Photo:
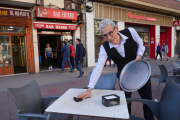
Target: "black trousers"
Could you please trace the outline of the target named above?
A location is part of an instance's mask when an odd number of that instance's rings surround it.
[[[70,60],[73,70],[75,66],[74,62],[74,59],[71,55],[70,57]]]
[[[52,57],[47,57],[48,62],[48,66],[52,66]]]
[[[151,83],[151,78],[149,78],[149,79],[145,85],[140,89],[138,91],[139,95],[140,93],[141,98],[145,99],[152,100],[152,96]],[[151,110],[147,105],[143,104],[144,118],[147,120],[154,120],[154,115]],[[126,99],[127,98],[131,98],[132,92],[125,92]],[[128,107],[129,114],[131,114],[131,102],[130,104],[129,102]],[[120,72],[117,73],[117,78],[119,78]],[[120,86],[119,86],[121,90],[122,90]]]
[[[161,52],[156,52],[156,56],[155,59],[157,59],[157,56],[160,55],[162,61],[162,57]]]

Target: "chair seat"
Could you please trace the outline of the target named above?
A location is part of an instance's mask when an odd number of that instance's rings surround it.
[[[129,120],[146,120],[141,118],[140,118],[132,116],[131,115]]]

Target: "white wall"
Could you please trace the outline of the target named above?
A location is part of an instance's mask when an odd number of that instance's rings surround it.
[[[59,7],[60,8],[64,8],[64,0],[44,0],[44,5],[49,5],[49,3],[50,3]]]
[[[87,34],[87,57],[88,67],[94,66],[96,65],[95,60],[95,53],[94,38],[94,21],[93,12],[89,13],[91,12],[87,12],[86,15],[86,19],[87,27],[86,25],[87,30],[86,28]],[[88,2],[87,5],[92,6],[92,2]]]
[[[117,23],[119,30],[119,31],[125,29],[125,23],[123,22],[119,22]]]
[[[156,24],[155,29],[155,40],[156,38],[155,43],[156,41],[155,45],[156,45],[157,41],[159,44],[160,40],[160,26],[157,26]],[[157,46],[155,46],[155,55],[156,55],[156,52]],[[160,59],[160,56],[158,56],[157,59]],[[162,46],[161,44],[160,46]]]

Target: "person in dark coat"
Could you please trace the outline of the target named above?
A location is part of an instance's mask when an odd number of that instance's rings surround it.
[[[64,73],[65,72],[64,69],[66,61],[67,61],[69,66],[71,70],[68,72],[73,72],[73,70],[72,66],[70,62],[70,51],[69,46],[68,46],[66,41],[63,41],[63,47],[61,48],[61,52],[63,52],[63,56],[62,67],[62,71],[60,71],[60,73]]]
[[[156,52],[156,56],[155,58],[156,60],[159,53],[160,56],[162,61],[161,49],[160,45],[158,44]]]
[[[78,37],[76,40],[76,49],[75,62],[75,68],[80,72],[78,78],[81,78],[83,76],[84,72],[82,70],[82,63],[84,62],[83,53],[83,44],[82,44],[80,39]]]

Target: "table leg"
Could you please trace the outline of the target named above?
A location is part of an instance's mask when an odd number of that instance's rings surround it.
[[[73,115],[68,115],[66,119],[67,120],[73,120]]]

